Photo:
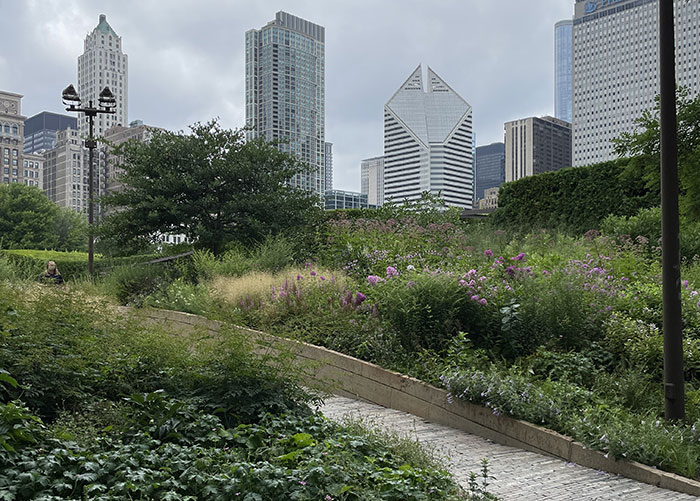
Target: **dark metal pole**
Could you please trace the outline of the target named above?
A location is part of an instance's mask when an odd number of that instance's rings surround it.
[[[680,267],[679,222],[677,151],[677,141],[674,21],[674,0],[659,0],[659,43],[660,93],[660,141],[662,226],[663,323],[664,341],[664,363],[665,417],[670,420],[682,420],[685,416],[685,402],[683,360]]]
[[[93,137],[94,133],[93,114],[87,114],[89,122],[89,135],[86,141],[86,145],[89,151],[89,177],[88,200],[89,205],[88,210],[88,258],[89,274],[91,278],[94,278],[94,240],[93,221],[94,217],[93,188],[93,169],[95,142]],[[93,105],[90,100],[88,108],[92,109]]]

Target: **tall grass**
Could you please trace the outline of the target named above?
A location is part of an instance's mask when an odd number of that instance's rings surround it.
[[[259,304],[261,300],[265,301],[272,296],[273,292],[285,284],[295,284],[302,289],[317,286],[325,281],[334,281],[340,289],[348,284],[348,278],[340,272],[324,269],[315,269],[311,271],[316,275],[311,276],[309,269],[300,267],[282,269],[278,272],[262,271],[253,271],[237,277],[219,275],[214,277],[211,283],[212,292],[215,298],[223,300],[232,305],[237,306],[244,302],[254,301]]]

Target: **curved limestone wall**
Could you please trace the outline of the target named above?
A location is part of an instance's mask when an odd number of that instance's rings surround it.
[[[535,425],[505,416],[496,416],[487,408],[456,399],[451,404],[447,398],[448,392],[412,378],[325,348],[297,341],[280,338],[261,332],[235,326],[235,331],[257,342],[260,352],[284,349],[293,352],[301,363],[312,362],[314,379],[324,383],[334,393],[367,401],[413,414],[427,420],[478,435],[498,443],[557,457],[573,463],[617,474],[652,485],[700,496],[700,482],[633,462],[615,460],[588,448],[568,437]],[[164,326],[174,332],[185,334],[203,330],[218,334],[223,324],[196,315],[166,310],[123,308],[124,312]]]

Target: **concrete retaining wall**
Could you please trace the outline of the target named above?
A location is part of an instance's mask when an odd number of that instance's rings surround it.
[[[292,351],[300,361],[322,362],[315,366],[313,376],[316,380],[326,382],[334,393],[360,399],[413,414],[433,422],[465,431],[503,444],[557,457],[573,463],[617,474],[645,483],[693,495],[700,496],[700,482],[633,462],[619,461],[606,457],[600,452],[589,449],[567,437],[541,427],[505,416],[495,416],[490,409],[457,399],[450,403],[447,398],[448,392],[412,378],[325,348],[297,341],[280,338],[257,331],[236,327],[237,331],[259,343],[261,352],[283,348]],[[139,315],[147,321],[164,325],[173,331],[188,333],[196,329],[205,329],[216,335],[221,327],[221,323],[198,316],[174,311],[146,309],[142,310],[124,309],[131,314]]]

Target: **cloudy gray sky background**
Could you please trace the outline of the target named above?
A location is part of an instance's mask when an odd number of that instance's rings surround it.
[[[574,0],[359,0],[349,1],[325,0],[196,0],[0,0],[0,30],[4,47],[0,53],[0,89],[23,94],[23,115],[31,116],[42,111],[63,112],[59,94],[68,83],[76,83],[77,62],[86,36],[96,25],[102,12],[121,39],[129,60],[129,120],[142,119],[146,124],[184,131],[192,123],[218,117],[223,125],[231,128],[244,126],[244,33],[249,29],[263,27],[280,9],[326,27],[326,140],[334,143],[334,188],[360,191],[360,159],[383,154],[383,106],[419,63],[430,66],[472,106],[477,145],[503,140],[503,123],[512,119],[553,114],[553,55],[554,23],[572,16]]]

